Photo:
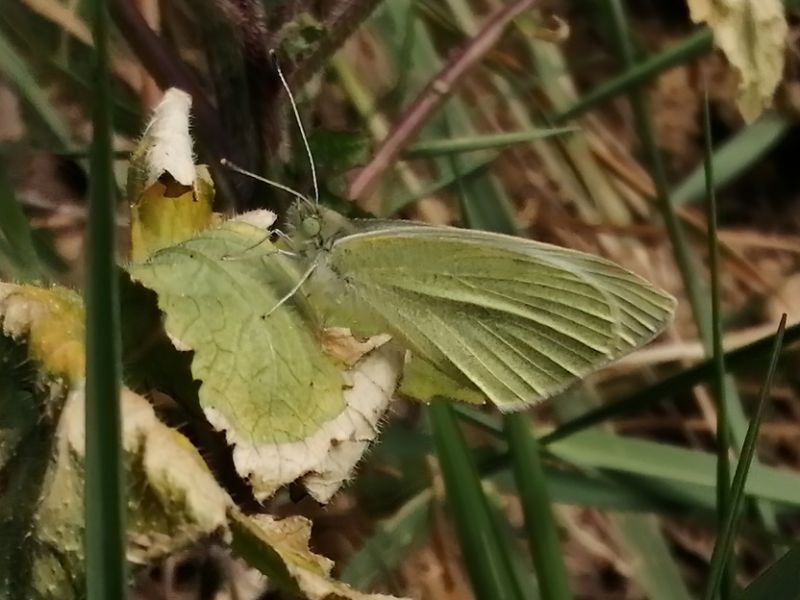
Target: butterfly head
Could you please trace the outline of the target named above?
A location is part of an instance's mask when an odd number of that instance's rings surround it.
[[[317,214],[313,214],[303,217],[300,227],[302,230],[303,236],[310,239],[319,237],[322,232],[321,214]]]
[[[287,217],[287,222],[290,234],[295,243],[302,247],[310,247],[316,249],[323,249],[327,247],[338,237],[347,232],[349,222],[347,218],[334,211],[314,203],[306,201],[297,201],[289,210]]]

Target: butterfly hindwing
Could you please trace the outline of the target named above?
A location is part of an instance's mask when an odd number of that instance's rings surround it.
[[[320,272],[339,279],[337,305],[347,308],[347,325],[366,334],[383,327],[400,342],[447,373],[466,378],[500,408],[510,410],[550,396],[612,360],[619,357],[652,339],[670,319],[676,301],[638,276],[602,258],[538,242],[485,232],[410,224],[374,228],[337,239],[322,259]]]

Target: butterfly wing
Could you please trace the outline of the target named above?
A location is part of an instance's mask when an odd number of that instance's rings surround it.
[[[467,379],[502,410],[512,410],[553,395],[596,369],[647,342],[665,326],[674,311],[675,300],[640,277],[603,258],[521,238],[470,230],[409,224],[373,229],[339,238],[321,260],[317,281],[337,282],[337,290],[326,289],[337,300],[329,315],[364,335],[386,330],[404,345],[445,372]]]

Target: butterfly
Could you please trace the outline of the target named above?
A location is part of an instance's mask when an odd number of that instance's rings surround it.
[[[676,304],[675,299],[637,275],[604,258],[527,239],[500,234],[410,222],[378,220],[351,220],[315,202],[298,200],[288,212],[284,245],[303,266],[303,278],[290,293],[301,293],[327,326],[347,327],[362,337],[388,332],[397,343],[450,377],[476,388],[502,410],[515,410],[556,394],[611,361],[650,341],[671,320]]]
[[[673,316],[677,300],[644,279],[604,258],[509,235],[416,223],[379,220],[353,220],[320,205],[314,161],[294,98],[277,61],[274,66],[287,93],[309,161],[314,189],[314,202],[291,190],[298,198],[287,215],[288,235],[283,238],[305,267],[298,282],[284,298],[302,292],[328,325],[346,327],[360,336],[387,333],[413,354],[458,381],[477,389],[502,410],[515,410],[554,395],[613,360],[641,346],[658,334]]]
[[[639,276],[603,258],[519,237],[397,220],[351,219],[320,204],[314,163],[297,113],[315,190],[312,198],[228,164],[297,197],[281,229],[273,228],[274,214],[260,210],[225,220],[210,219],[204,228],[161,228],[164,202],[177,211],[171,222],[181,223],[182,205],[145,194],[133,210],[147,216],[136,221],[149,235],[131,236],[143,244],[127,270],[134,280],[156,293],[166,332],[177,350],[192,350],[191,375],[200,382],[199,403],[212,427],[226,434],[238,473],[247,478],[259,498],[267,497],[282,485],[301,479],[314,497],[324,502],[337,490],[377,431],[401,377],[401,392],[424,401],[440,396],[477,403],[487,399],[503,411],[516,410],[550,397],[654,337],[672,317],[676,300]],[[186,195],[210,206],[210,197],[187,187]]]

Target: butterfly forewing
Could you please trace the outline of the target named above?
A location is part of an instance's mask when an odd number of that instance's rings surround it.
[[[382,326],[413,351],[446,372],[466,378],[502,409],[513,409],[552,395],[604,364],[640,346],[658,333],[669,320],[675,307],[674,299],[638,276],[602,258],[528,240],[484,232],[417,225],[399,225],[348,235],[335,241],[322,267],[341,281],[339,305],[351,307],[348,325],[367,334]]]

